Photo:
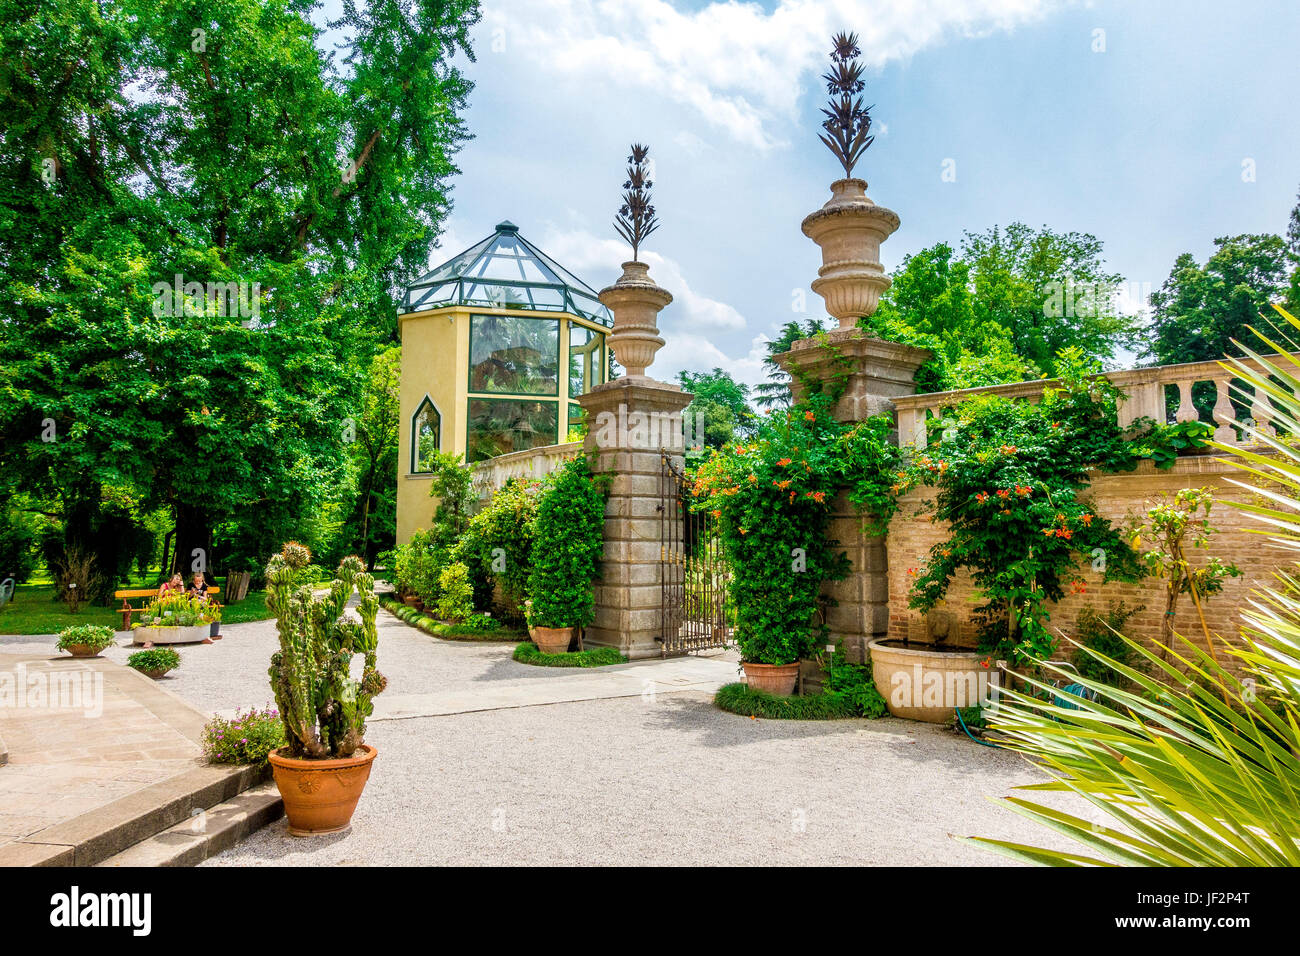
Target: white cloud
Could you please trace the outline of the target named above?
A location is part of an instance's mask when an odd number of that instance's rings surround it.
[[[493,21],[508,33],[511,54],[533,56],[543,68],[600,86],[612,83],[651,89],[689,109],[744,144],[766,149],[784,142],[777,128],[794,120],[806,80],[819,85],[832,33],[845,29],[858,32],[865,65],[875,69],[954,36],[978,36],[1009,29],[1045,14],[1065,0],[892,0],[887,4],[865,0],[782,0],[770,13],[756,3],[712,2],[696,10],[681,11],[665,0],[503,0]]]

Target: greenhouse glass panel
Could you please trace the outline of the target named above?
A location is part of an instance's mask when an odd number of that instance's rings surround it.
[[[471,317],[469,391],[507,394],[558,395],[559,335],[559,320],[508,316],[475,315]]]
[[[467,451],[466,460],[471,463],[516,451],[557,443],[558,431],[558,403],[553,401],[509,400],[470,398],[468,406]]]
[[[569,397],[574,398],[586,393],[602,382],[604,369],[602,359],[603,335],[592,331],[575,323],[570,323],[569,375]]]

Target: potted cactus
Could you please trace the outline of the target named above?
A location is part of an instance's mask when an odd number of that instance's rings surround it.
[[[268,605],[275,614],[280,648],[272,655],[269,676],[288,744],[269,755],[273,776],[283,798],[290,834],[301,837],[346,829],[369,776],[376,749],[364,743],[365,720],[373,711],[372,698],[384,690],[387,681],[376,668],[378,598],[374,592],[374,581],[359,558],[350,555],[341,562],[326,596],[314,597],[311,587],[295,585],[295,573],[311,561],[310,551],[302,545],[288,544],[267,563]],[[351,677],[351,663],[355,655],[364,656],[361,681]],[[354,590],[359,596],[355,617],[348,614],[345,607]]]

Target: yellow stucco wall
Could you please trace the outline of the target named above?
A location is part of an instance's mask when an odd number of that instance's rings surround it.
[[[429,495],[430,477],[411,475],[411,420],[426,393],[441,414],[441,450],[464,450],[466,433],[464,396],[467,390],[469,310],[448,308],[398,317],[402,346],[400,393],[401,423],[399,438],[396,539],[399,544],[406,542],[415,530],[429,526],[436,503]]]

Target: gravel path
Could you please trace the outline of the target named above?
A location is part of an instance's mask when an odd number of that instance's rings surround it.
[[[380,753],[349,833],[305,840],[288,837],[284,820],[262,830],[204,865],[635,864],[808,864],[999,865],[1005,859],[958,844],[948,834],[977,834],[1060,848],[1071,845],[988,800],[1044,777],[1014,754],[977,745],[942,728],[894,719],[809,722],[751,720],[716,710],[707,694],[688,691],[370,722],[367,739]],[[592,673],[531,667],[511,661],[512,644],[454,643],[433,638],[381,611],[379,661],[393,695],[493,688],[541,680],[582,679]],[[207,712],[268,704],[267,661],[276,644],[273,621],[226,626],[222,642],[179,649],[186,662],[160,685]],[[53,638],[0,636],[0,650],[53,652]],[[131,650],[125,641],[104,655],[124,663]],[[1052,803],[1091,816],[1070,798],[1050,795]]]

